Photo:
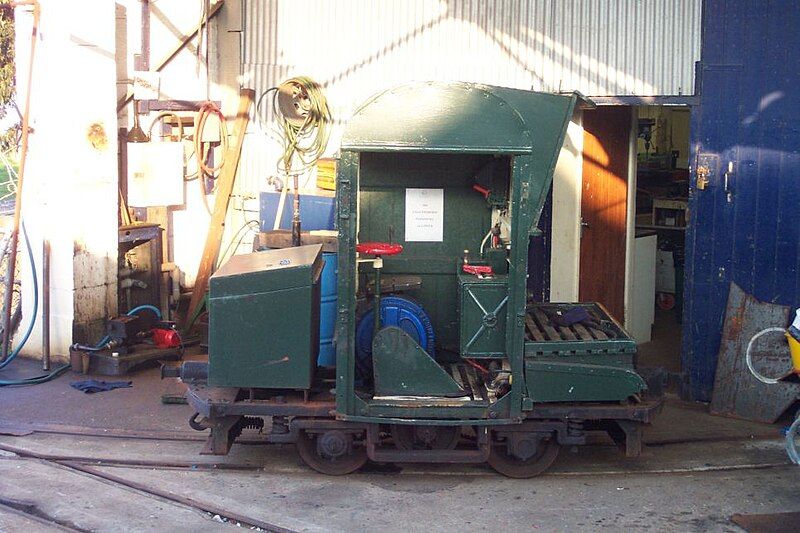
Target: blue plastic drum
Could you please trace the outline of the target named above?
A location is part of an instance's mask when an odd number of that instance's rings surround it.
[[[335,347],[333,342],[336,320],[338,271],[337,266],[337,252],[323,252],[324,267],[321,276],[320,294],[320,342],[318,360],[318,366],[334,367],[336,363]]]

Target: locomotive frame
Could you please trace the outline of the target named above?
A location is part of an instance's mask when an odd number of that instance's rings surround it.
[[[380,93],[361,107],[347,126],[337,166],[338,296],[336,327],[336,370],[317,372],[315,386],[305,390],[250,387],[208,387],[204,364],[188,362],[165,375],[180,377],[189,384],[188,400],[197,412],[190,422],[195,429],[212,429],[204,453],[225,454],[244,428],[263,428],[265,417],[271,420],[268,441],[295,443],[302,460],[319,472],[336,475],[354,472],[369,459],[376,462],[487,463],[509,477],[532,477],[552,465],[561,445],[583,445],[590,431],[606,431],[632,457],[641,451],[642,429],[662,408],[657,378],[648,383],[634,370],[635,343],[600,304],[539,304],[527,298],[528,244],[536,229],[574,107],[591,104],[577,93],[557,95],[463,83],[413,83]],[[355,330],[364,302],[382,291],[377,281],[369,288],[370,263],[357,253],[358,243],[386,238],[403,242],[403,254],[378,260],[388,276],[418,275],[422,283],[413,296],[429,309],[444,355],[427,353],[402,328],[386,326],[372,340],[374,376],[358,375]],[[444,198],[443,237],[437,242],[410,242],[403,239],[404,195],[409,188],[442,189]],[[504,240],[491,248],[499,260],[494,276],[464,274],[462,250],[473,246],[500,215],[508,223]],[[480,335],[495,335],[491,351],[465,352]],[[488,307],[477,296],[481,290],[499,293]],[[585,318],[573,324],[558,319],[572,313]],[[460,326],[467,321],[476,326],[466,332]],[[483,253],[475,263],[488,263]]]

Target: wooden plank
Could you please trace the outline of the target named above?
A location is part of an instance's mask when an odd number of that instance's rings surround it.
[[[464,382],[460,369],[459,364],[450,364],[450,373],[453,378],[462,389],[465,389]]]
[[[532,317],[528,314],[525,318],[525,322],[528,330],[530,334],[534,341],[542,342],[546,340],[545,339]]]
[[[608,337],[603,331],[596,328],[592,328],[590,327],[589,329],[592,334],[596,339],[602,340],[606,340],[609,338]]]
[[[558,327],[559,331],[562,336],[565,340],[571,340],[569,341],[577,340],[576,336],[575,335],[568,327],[560,326]]]
[[[557,341],[563,340],[561,336],[558,331],[549,324],[549,318],[545,315],[543,311],[539,309],[534,309],[533,311],[536,318],[541,327],[545,334],[549,337],[548,340],[552,340]]]
[[[577,323],[572,326],[578,336],[579,340],[588,341],[594,339],[590,332],[580,323]]]
[[[735,284],[731,282],[719,351],[710,410],[714,414],[719,414],[763,422],[774,423],[786,410],[792,406],[800,394],[800,385],[786,382],[767,384],[761,382],[751,374],[746,365],[745,356],[747,345],[755,334],[769,327],[787,327],[791,309],[787,307],[759,301],[747,294]],[[792,367],[786,341],[779,332],[765,335],[754,343],[752,358],[754,368],[764,376],[776,378],[785,374]]]
[[[249,119],[250,112],[256,93],[251,89],[241,89],[238,110],[234,122],[232,140],[224,157],[225,163],[217,180],[217,189],[214,208],[207,235],[204,250],[198,270],[191,300],[186,315],[185,325],[195,313],[205,296],[209,280],[217,262],[224,229],[224,224],[241,154],[245,134]]]
[[[469,391],[472,399],[476,400],[475,392],[471,389],[468,378],[468,372],[464,364],[458,364],[457,367],[461,379],[460,380],[463,386],[464,390]]]

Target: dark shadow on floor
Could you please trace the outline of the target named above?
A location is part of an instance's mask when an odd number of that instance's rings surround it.
[[[658,309],[655,315],[655,321],[652,331],[651,342],[640,344],[638,348],[637,360],[640,367],[661,367],[668,372],[679,373],[681,369],[681,327],[676,318],[675,310],[666,311]]]

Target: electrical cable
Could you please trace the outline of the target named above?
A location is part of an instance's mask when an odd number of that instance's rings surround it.
[[[225,164],[225,157],[228,147],[228,135],[226,119],[217,105],[212,102],[206,102],[201,105],[195,118],[194,133],[194,143],[195,155],[200,172],[204,173],[213,179]],[[210,153],[210,149],[203,149],[203,132],[206,122],[211,115],[217,116],[219,120],[219,130],[222,156],[218,164],[210,166],[206,163]]]
[[[218,173],[225,164],[225,155],[228,149],[228,134],[226,118],[215,103],[208,101],[201,105],[195,118],[193,146],[195,159],[197,163],[197,172],[184,177],[184,181],[191,181],[195,179],[208,177],[212,180],[216,179]],[[219,131],[221,150],[221,155],[219,163],[210,167],[207,162],[211,152],[210,143],[203,143],[203,132],[207,121],[210,115],[217,116],[219,124]],[[209,216],[213,215],[207,196],[205,179],[199,179],[200,192],[203,204]]]
[[[162,314],[160,310],[153,305],[148,304],[144,304],[136,307],[132,309],[126,313],[127,316],[131,316],[135,314],[142,310],[149,310],[153,312],[157,317],[160,321],[162,318]]]
[[[281,86],[293,86],[297,92],[302,102],[307,102],[306,106],[301,107],[304,118],[302,122],[287,116],[280,111],[278,104],[279,87],[273,96],[273,110],[283,134],[284,144],[284,152],[279,162],[283,164],[278,169],[288,175],[299,175],[311,168],[321,156],[326,148],[330,135],[332,119],[328,103],[321,86],[313,80],[304,76],[298,76],[285,81]],[[302,164],[299,168],[293,170],[293,159],[295,154]]]
[[[266,95],[272,92],[272,105],[273,113],[282,131],[283,153],[278,161],[278,172],[293,177],[292,246],[299,246],[301,242],[300,201],[299,194],[299,176],[311,169],[325,151],[329,139],[332,120],[328,103],[321,86],[313,80],[304,76],[298,76],[285,81],[278,88],[270,88],[258,98],[255,114],[259,114],[261,102]],[[289,186],[285,184],[281,196],[281,208]],[[278,209],[277,217],[281,216],[282,209]],[[295,158],[301,163],[295,167]]]
[[[9,355],[4,361],[0,362],[0,369],[5,368],[10,362],[16,358],[21,349],[25,344],[30,336],[34,326],[38,312],[38,283],[32,250],[24,223],[21,223],[22,232],[25,240],[29,259],[33,273],[32,280],[32,286],[34,295],[32,315],[28,327],[19,344]]]
[[[224,251],[220,254],[219,259],[217,264],[220,265],[227,259],[227,255],[229,251],[233,250],[232,256],[241,244],[244,238],[248,233],[245,229],[258,229],[260,224],[258,220],[248,220],[236,231]],[[235,246],[231,248],[234,242],[236,242]]]
[[[151,123],[150,127],[148,131],[148,135],[152,141],[153,137],[153,128],[157,123],[165,118],[171,117],[175,119],[179,130],[178,139],[181,142],[184,138],[184,130],[182,122],[181,117],[174,112],[168,111],[163,111],[156,115]]]
[[[21,227],[32,271],[32,285],[34,297],[31,319],[27,329],[20,342],[4,361],[0,362],[0,370],[9,365],[18,355],[28,340],[35,324],[38,313],[38,303],[39,297],[38,284],[32,248],[30,244],[30,240],[25,227],[24,221],[21,221]],[[7,386],[21,386],[42,383],[52,380],[67,371],[71,366],[66,364],[54,369],[49,373],[31,377],[11,380],[0,380],[0,387]]]
[[[762,336],[769,333],[778,332],[786,334],[786,329],[778,327],[771,327],[762,330],[755,334],[749,341],[746,349],[745,358],[747,367],[753,376],[760,381],[770,385],[779,383],[782,380],[764,376],[755,370],[752,360],[752,349],[756,340]],[[800,465],[800,453],[795,442],[796,438],[800,437],[800,412],[798,416],[788,429],[786,434],[785,443],[786,450],[791,461],[795,464]]]
[[[486,375],[489,375],[490,373],[488,369],[473,360],[468,358],[464,358],[464,361],[477,370],[481,372]]]
[[[480,247],[480,257],[484,257],[484,252],[485,246],[488,240],[491,238],[492,234],[492,229],[490,229],[488,233],[486,235],[481,242]]]

